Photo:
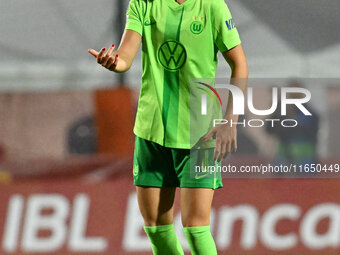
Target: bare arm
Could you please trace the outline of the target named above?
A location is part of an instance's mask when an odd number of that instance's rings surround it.
[[[230,83],[234,85],[239,87],[243,92],[244,95],[246,88],[247,84],[248,72],[248,67],[245,55],[243,49],[241,45],[239,45],[234,48],[228,51],[222,53],[225,59],[228,63],[232,71]],[[229,97],[227,109],[225,117],[225,119],[230,120],[231,118],[234,122],[238,120],[238,116],[237,115],[233,115],[233,98],[230,93]]]
[[[93,49],[89,49],[88,52],[94,56],[97,60],[98,64],[100,64],[107,69],[118,73],[125,72],[130,68],[140,46],[141,42],[141,38],[142,38],[140,34],[132,30],[125,30],[121,40],[121,42],[117,51],[114,51],[115,46],[112,45],[105,54],[105,48],[103,48],[98,52]]]
[[[216,136],[216,146],[215,150],[214,159],[219,161],[226,157],[231,151],[231,147],[236,153],[237,147],[237,132],[236,125],[231,126],[229,125],[218,125],[211,129],[208,133],[203,139],[203,141],[207,141],[209,139],[213,136]],[[230,83],[237,86],[244,92],[245,92],[247,84],[248,72],[248,68],[246,58],[242,47],[243,46],[239,45],[234,48],[228,51],[222,53],[225,59],[228,63],[232,71]],[[238,116],[233,114],[233,98],[230,93],[226,113],[224,118],[229,121],[237,122]]]

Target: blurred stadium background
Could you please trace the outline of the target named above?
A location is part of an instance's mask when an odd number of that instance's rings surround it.
[[[25,0],[0,1],[0,235],[1,241],[0,254],[32,254],[61,255],[95,254],[106,255],[151,254],[151,248],[142,230],[143,223],[137,206],[132,179],[132,162],[134,138],[132,131],[139,91],[141,72],[140,53],[130,71],[120,75],[102,69],[87,52],[88,48],[100,49],[113,43],[117,45],[124,26],[128,1],[86,0]],[[257,103],[261,108],[270,105],[268,93],[270,87],[279,84],[296,82],[312,91],[311,107],[316,115],[317,131],[308,125],[299,130],[309,144],[308,160],[328,165],[340,162],[340,36],[339,1],[322,2],[314,0],[287,1],[243,0],[228,0],[228,4],[238,27],[248,60],[251,78],[265,78],[264,86],[258,89]],[[212,230],[221,254],[340,254],[340,179],[312,178],[295,179],[224,179],[224,189],[216,192],[212,217]],[[258,164],[278,161],[287,156],[280,151],[285,139],[301,142],[297,136],[265,130],[243,129],[239,131],[239,153],[229,158],[232,164]],[[225,62],[221,59],[216,77],[227,78],[230,73]],[[183,244],[187,248],[181,229],[177,202],[176,204],[176,228]],[[288,160],[305,162],[298,155],[289,155]],[[311,146],[315,153],[310,153]]]

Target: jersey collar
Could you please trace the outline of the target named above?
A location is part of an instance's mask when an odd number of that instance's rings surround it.
[[[196,0],[186,0],[184,3],[180,4],[178,3],[174,0],[166,0],[169,4],[171,7],[177,8],[181,8],[188,5],[192,2]]]

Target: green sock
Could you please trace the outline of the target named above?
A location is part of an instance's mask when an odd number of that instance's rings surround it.
[[[210,226],[199,226],[195,227],[185,227],[183,228],[185,236],[186,236],[192,255],[217,255],[217,253],[216,246],[211,233],[210,230]]]
[[[173,224],[169,224],[171,225],[151,226],[145,226],[144,229],[150,240],[152,245],[153,254],[156,255],[184,255],[184,253],[181,245],[175,233]]]

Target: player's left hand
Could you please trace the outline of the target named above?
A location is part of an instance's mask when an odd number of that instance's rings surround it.
[[[222,159],[227,157],[230,152],[231,154],[231,150],[232,148],[235,153],[237,149],[237,131],[236,126],[229,127],[231,126],[228,125],[217,125],[217,126],[213,128],[203,137],[202,141],[204,142],[208,140],[214,136],[215,138],[216,136],[216,146],[214,156],[214,161],[221,161]]]

